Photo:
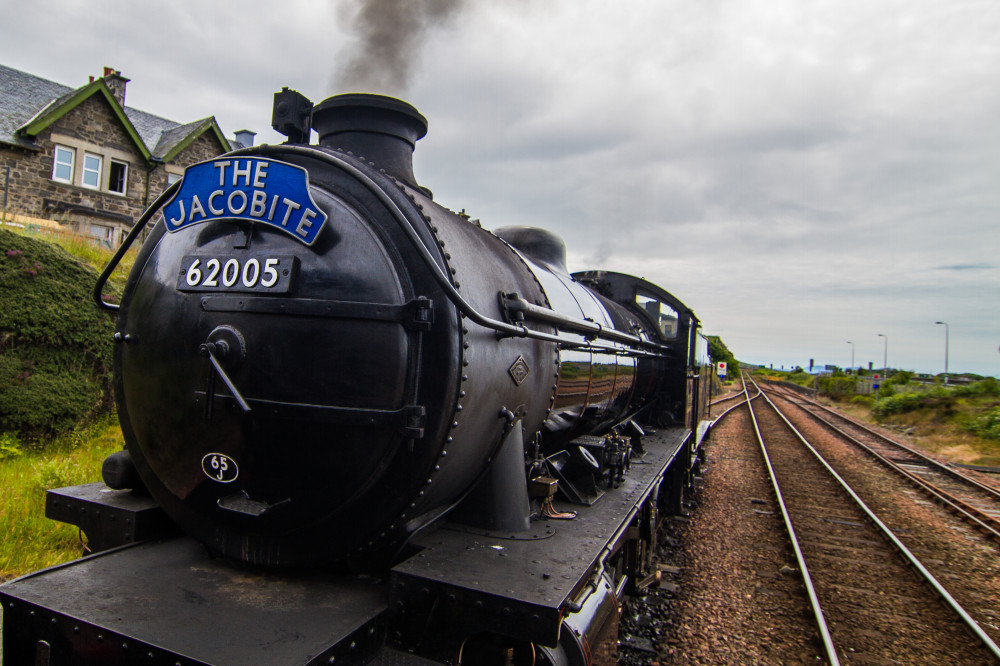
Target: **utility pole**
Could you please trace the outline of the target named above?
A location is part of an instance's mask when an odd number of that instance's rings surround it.
[[[948,376],[949,354],[949,326],[946,322],[938,321],[934,323],[937,325],[944,325],[946,330],[946,340],[945,359],[945,363],[944,384],[947,385],[948,383]]]
[[[887,353],[888,338],[885,334],[879,333],[878,336],[884,338],[884,353],[883,374],[888,378]]]

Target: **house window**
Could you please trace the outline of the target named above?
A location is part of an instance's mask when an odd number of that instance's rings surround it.
[[[124,195],[127,191],[127,176],[128,166],[126,163],[115,160],[111,160],[109,170],[108,191]]]
[[[87,153],[84,155],[82,185],[85,187],[96,189],[100,188],[100,180],[102,161],[100,156]]]
[[[75,151],[62,146],[56,145],[55,150],[52,179],[59,182],[72,183],[73,178]]]

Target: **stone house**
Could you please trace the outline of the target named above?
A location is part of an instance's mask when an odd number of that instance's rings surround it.
[[[241,131],[234,142],[226,139],[213,116],[183,125],[125,105],[127,79],[113,68],[105,68],[103,76],[74,89],[0,64],[0,203],[5,221],[42,224],[52,220],[94,237],[111,246],[118,246],[138,215],[169,185],[179,179],[187,166],[209,159],[235,147],[252,144],[253,132]]]

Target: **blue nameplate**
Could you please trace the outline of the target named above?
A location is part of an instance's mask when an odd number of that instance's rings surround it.
[[[308,186],[308,175],[305,169],[288,163],[255,157],[224,157],[193,165],[186,170],[181,186],[175,195],[163,208],[167,229],[172,232],[207,221],[223,219],[240,219],[265,224],[284,231],[307,245],[313,243],[328,218],[312,198]]]

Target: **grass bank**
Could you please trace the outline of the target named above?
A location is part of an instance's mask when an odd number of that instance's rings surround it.
[[[123,441],[117,418],[107,415],[87,426],[77,428],[47,443],[44,450],[22,444],[8,434],[0,435],[0,498],[0,532],[4,535],[0,545],[0,580],[6,580],[42,568],[78,558],[82,552],[81,536],[76,527],[50,520],[44,516],[45,491],[53,488],[99,481],[102,459],[123,447]]]
[[[7,422],[22,412],[42,421],[31,428],[10,428],[0,434],[0,556],[0,581],[79,557],[82,551],[81,536],[76,528],[44,517],[45,490],[100,480],[101,463],[107,455],[123,447],[122,435],[108,398],[101,400],[98,393],[88,397],[85,405],[68,416],[43,409],[48,401],[65,406],[85,393],[72,385],[67,391],[56,390],[79,372],[87,355],[80,350],[101,347],[90,356],[107,355],[111,345],[110,317],[98,311],[90,296],[98,274],[113,254],[89,237],[58,230],[0,225],[0,244],[3,250],[0,269],[6,297],[0,317],[0,373],[3,415]],[[120,294],[136,252],[132,249],[110,279],[109,297]],[[99,335],[97,343],[85,337]],[[59,398],[68,391],[70,398]],[[66,426],[55,427],[57,420]]]

